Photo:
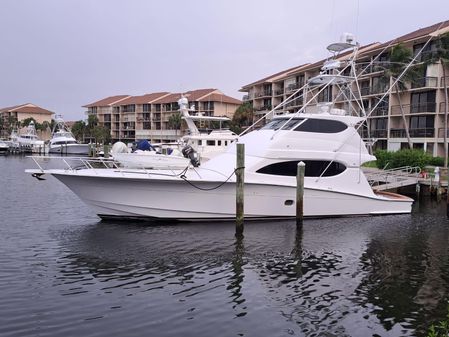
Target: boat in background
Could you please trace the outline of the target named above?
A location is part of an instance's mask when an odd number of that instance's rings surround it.
[[[8,142],[1,140],[0,141],[0,155],[7,155],[9,152],[10,148],[10,144]]]
[[[16,141],[21,151],[26,152],[37,153],[41,153],[45,152],[45,144],[43,140],[40,140],[37,134],[34,122],[32,119],[26,129],[25,133],[20,134],[16,137]]]
[[[121,142],[116,142],[111,149],[111,154],[114,160],[119,163],[121,167],[127,168],[138,169],[183,169],[189,166],[190,162],[189,158],[184,157],[182,153],[176,148],[175,149],[169,148],[163,153],[155,149],[147,140],[141,140],[137,145],[137,149],[132,152],[127,145]]]
[[[230,122],[230,118],[226,117],[206,116],[199,112],[196,116],[189,113],[195,111],[193,106],[188,110],[188,100],[183,95],[179,101],[180,111],[188,127],[188,133],[180,139],[180,143],[181,151],[185,146],[190,146],[193,150],[199,154],[200,160],[202,162],[210,159],[216,155],[225,151],[228,146],[234,141],[238,139],[238,135],[228,129],[221,128],[223,122]],[[204,132],[199,130],[194,121],[198,121],[201,123],[210,122],[219,123],[220,127],[219,128]]]
[[[58,115],[55,120],[55,125],[52,131],[52,137],[49,144],[49,153],[87,155],[89,154],[89,144],[81,144],[75,139],[73,135],[65,124],[62,116]]]

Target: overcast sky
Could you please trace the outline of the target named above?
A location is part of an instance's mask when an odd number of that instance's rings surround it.
[[[241,98],[243,94],[238,91],[242,86],[282,70],[305,63],[319,60],[327,55],[325,47],[339,38],[342,32],[353,32],[360,43],[383,42],[420,28],[449,19],[449,0],[443,0],[306,0],[120,0],[0,0],[0,108],[29,102],[63,115],[66,120],[85,119],[83,105],[113,95],[121,94],[138,95],[151,92],[164,91],[179,92],[202,88],[216,88],[233,97]]]

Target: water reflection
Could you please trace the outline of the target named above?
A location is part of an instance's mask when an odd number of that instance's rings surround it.
[[[6,167],[2,185],[8,198],[1,199],[7,219],[0,228],[0,335],[5,336],[42,334],[47,336],[74,335],[91,336],[95,335],[220,336],[424,336],[429,323],[445,317],[449,288],[448,224],[444,203],[416,203],[413,215],[306,220],[302,228],[297,229],[295,222],[246,223],[244,236],[236,237],[233,223],[169,224],[148,226],[143,223],[101,223],[65,186],[50,178],[43,184],[28,176],[14,180],[14,185],[7,183],[15,172],[23,172],[24,162],[12,160],[17,166]]]
[[[91,288],[97,281],[103,284],[99,289],[108,294],[118,289],[129,296],[147,292],[165,293],[170,288],[171,295],[182,301],[196,296],[199,300],[208,294],[214,298],[229,298],[234,317],[244,317],[256,309],[250,305],[255,291],[265,298],[270,309],[276,308],[286,322],[295,323],[288,331],[313,336],[326,332],[337,335],[352,335],[360,330],[359,323],[363,322],[366,327],[362,332],[373,331],[380,334],[413,335],[415,330],[424,331],[429,317],[444,311],[448,290],[447,240],[448,230],[423,216],[395,216],[379,218],[365,218],[321,220],[311,220],[297,229],[293,221],[282,224],[266,223],[246,225],[245,234],[235,236],[233,224],[182,224],[149,227],[141,223],[129,224],[100,223],[79,230],[62,232],[60,238],[67,253],[58,263],[60,267],[54,286],[72,286],[61,291],[61,295],[71,295],[83,292],[98,291],[98,287]],[[195,301],[190,313],[195,318],[195,310],[205,305]],[[247,284],[255,288],[248,289]]]

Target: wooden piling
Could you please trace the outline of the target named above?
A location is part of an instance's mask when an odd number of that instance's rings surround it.
[[[447,179],[448,183],[447,192],[446,200],[447,204],[447,216],[449,219],[449,168],[447,171]]]
[[[297,178],[296,199],[296,222],[297,226],[302,226],[303,222],[303,208],[304,186],[305,164],[305,163],[301,161],[301,162],[298,163],[297,170]]]
[[[236,177],[236,234],[240,234],[243,233],[244,225],[244,171],[245,161],[244,163],[245,151],[244,144],[238,142],[237,147],[237,156],[236,173],[235,171]]]
[[[416,196],[418,200],[420,200],[421,194],[420,195],[421,189],[421,187],[419,182],[417,182],[415,189],[416,187]]]
[[[104,158],[109,158],[109,144],[104,144],[103,149],[104,154]]]

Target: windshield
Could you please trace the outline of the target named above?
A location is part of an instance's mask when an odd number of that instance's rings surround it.
[[[292,118],[291,120],[284,118],[278,118],[273,120],[260,129],[263,129],[278,130],[282,128],[282,130],[289,130],[296,126],[298,123],[304,121],[304,118]]]

